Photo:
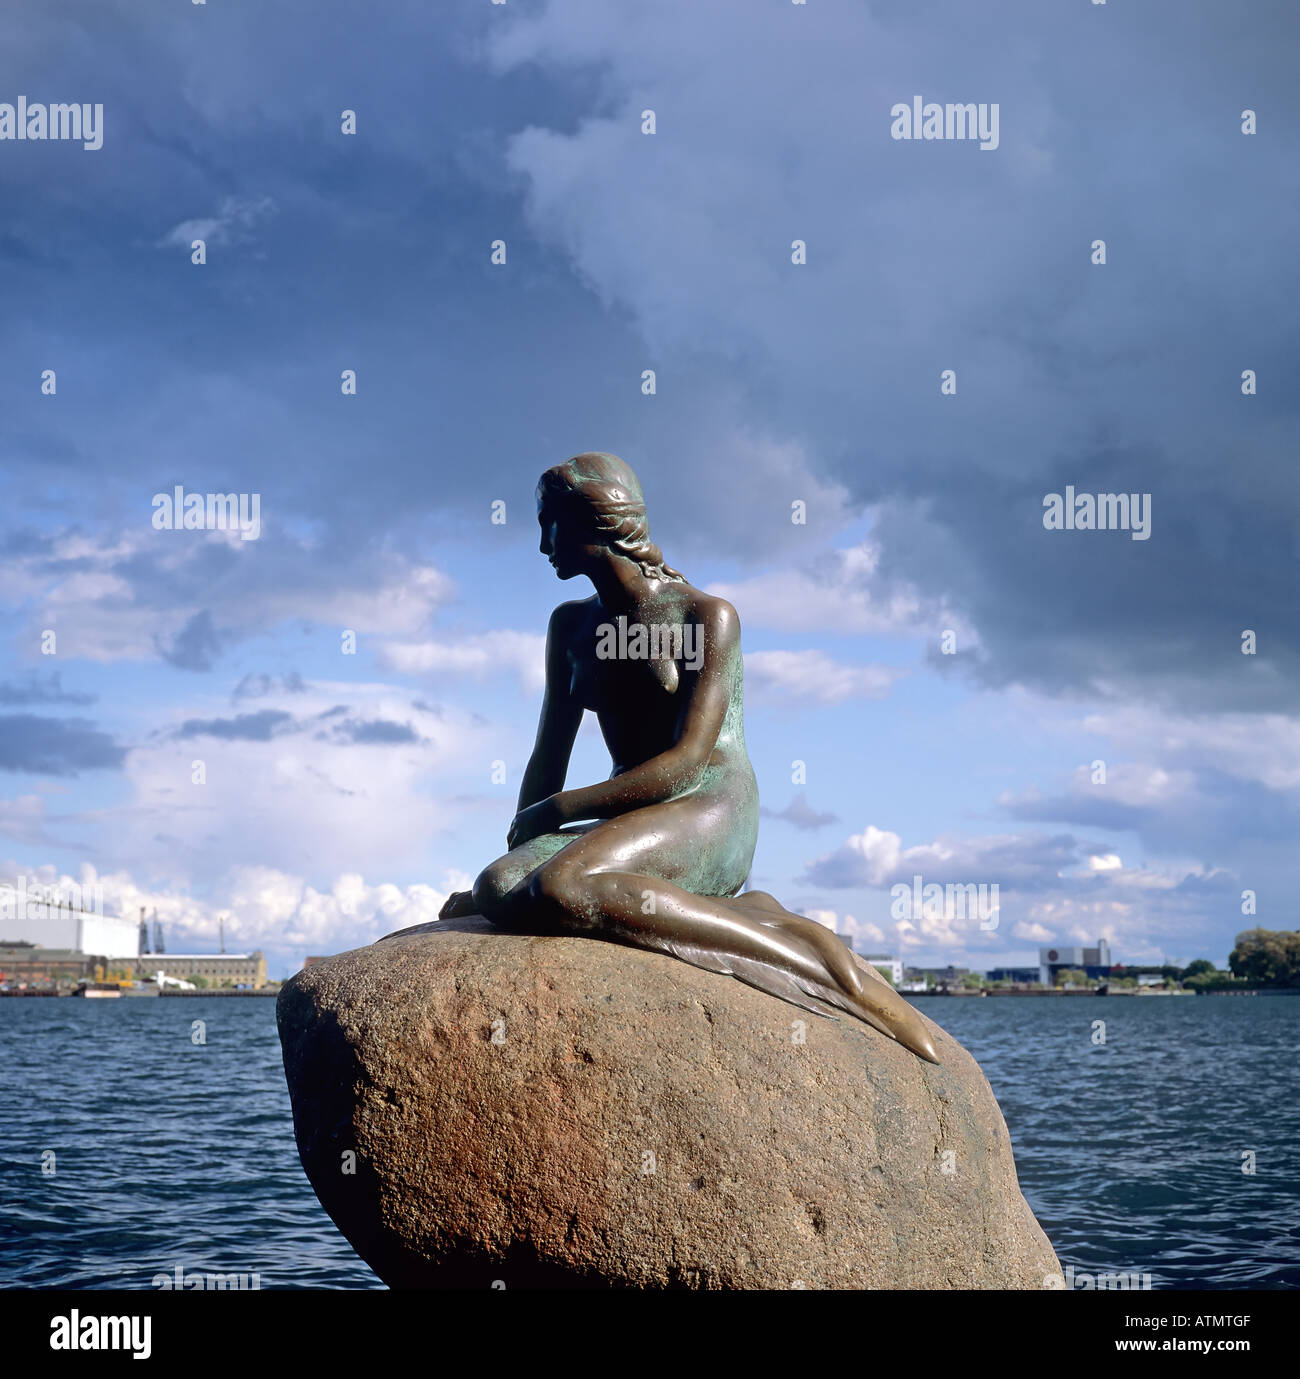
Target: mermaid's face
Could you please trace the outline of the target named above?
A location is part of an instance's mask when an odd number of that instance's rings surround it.
[[[604,545],[591,541],[591,534],[576,520],[572,511],[562,511],[558,505],[543,499],[538,500],[538,518],[541,534],[539,549],[549,560],[560,579],[566,580],[588,572],[607,553]]]

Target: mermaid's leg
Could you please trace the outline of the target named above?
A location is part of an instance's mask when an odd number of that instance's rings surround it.
[[[744,914],[723,899],[697,895],[661,878],[642,873],[588,870],[571,857],[565,864],[547,863],[519,888],[514,899],[560,928],[597,933],[629,944],[663,950],[675,947],[770,962],[812,981],[826,981],[830,974],[818,951],[799,935]]]
[[[447,919],[479,915],[502,924],[507,917],[503,912],[502,900],[520,881],[528,878],[540,866],[564,847],[588,831],[591,825],[580,825],[568,830],[542,835],[496,859],[480,872],[471,890],[451,893],[440,910],[439,919]]]
[[[881,982],[864,990],[850,951],[829,931],[821,930],[836,947],[828,951],[813,922],[788,913],[786,923],[730,899],[686,889],[679,881],[717,873],[707,853],[711,802],[690,796],[661,805],[650,806],[593,827],[518,881],[489,918],[510,928],[536,926],[582,932],[669,954],[713,971],[727,971],[797,1004],[800,991],[853,1014],[894,1037],[920,1056],[937,1062],[932,1043],[917,1012]],[[839,973],[852,971],[852,980],[842,980]]]

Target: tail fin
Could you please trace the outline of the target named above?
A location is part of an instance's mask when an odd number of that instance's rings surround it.
[[[754,958],[729,954],[685,940],[646,933],[637,937],[654,940],[636,945],[661,951],[701,969],[732,976],[747,985],[825,1018],[839,1019],[838,1010],[868,1024],[928,1062],[939,1063],[937,1052],[918,1012],[856,954],[853,958],[864,971],[863,993],[855,999],[830,980],[816,981]]]

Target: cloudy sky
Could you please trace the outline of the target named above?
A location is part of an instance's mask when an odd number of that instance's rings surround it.
[[[1242,927],[1295,927],[1300,803],[1296,245],[1300,238],[1295,8],[1288,0],[1002,0],[441,0],[137,3],[133,0],[9,0],[0,12],[0,101],[103,103],[103,145],[0,140],[0,647],[0,875],[101,881],[111,911],[156,907],[173,950],[211,948],[223,914],[229,943],[266,949],[273,975],[435,914],[443,897],[502,849],[538,711],[541,633],[561,590],[538,554],[532,491],[540,470],[582,449],[614,450],[641,473],[656,539],[693,582],[731,598],[744,626],[749,743],[766,809],[753,881],[875,951],[977,967],[1032,961],[1040,944],[1110,938],[1118,960],[1224,959]],[[914,99],[999,105],[999,144],[891,139],[891,106]],[[185,490],[260,494],[261,536],[153,528],[153,497]],[[1044,530],[1043,498],[1074,490],[1151,494],[1151,533]],[[890,886],[923,880],[1000,885],[997,927],[947,914],[894,919]],[[598,737],[584,729],[569,783],[608,773]]]

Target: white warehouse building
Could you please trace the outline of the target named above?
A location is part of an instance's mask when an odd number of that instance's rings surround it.
[[[138,924],[131,919],[97,913],[103,902],[96,895],[97,909],[83,909],[69,904],[52,903],[41,888],[28,889],[25,877],[20,877],[16,887],[11,883],[0,883],[0,942],[30,943],[42,948],[77,952],[105,958],[134,958],[140,953],[140,933]]]
[[[1067,969],[1082,970],[1089,978],[1104,978],[1109,976],[1112,963],[1108,942],[1105,938],[1100,938],[1096,947],[1040,948],[1040,982],[1046,986],[1054,985],[1057,971]]]

